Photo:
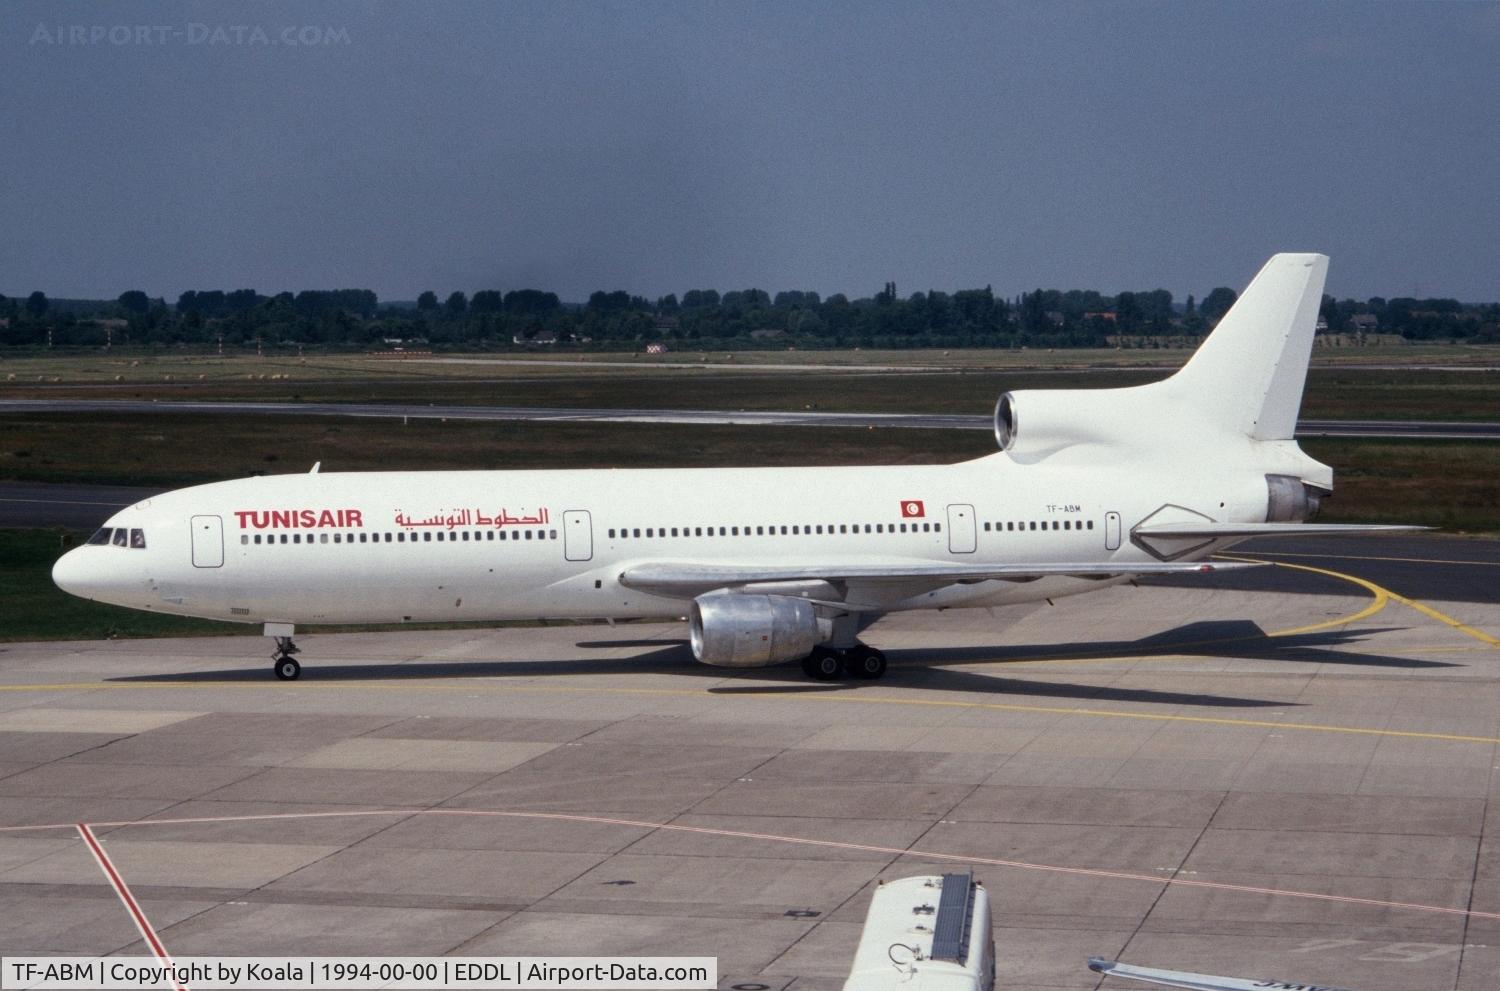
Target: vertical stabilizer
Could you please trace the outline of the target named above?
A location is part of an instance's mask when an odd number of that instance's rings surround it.
[[[1270,259],[1186,365],[1162,385],[1176,398],[1210,421],[1258,440],[1290,440],[1296,425],[1328,263],[1326,255],[1308,253],[1282,253]]]

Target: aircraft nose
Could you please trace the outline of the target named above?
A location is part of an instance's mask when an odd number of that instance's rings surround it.
[[[84,559],[83,548],[78,548],[65,553],[55,562],[52,571],[52,580],[57,587],[70,594],[86,598],[90,597],[87,586],[89,568]]]

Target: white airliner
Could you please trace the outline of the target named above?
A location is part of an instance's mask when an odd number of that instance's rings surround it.
[[[1000,453],[949,466],[318,473],[249,478],[202,485],[154,497],[117,513],[84,545],[64,555],[52,570],[55,584],[77,596],[157,612],[259,624],[275,639],[274,674],[288,680],[300,673],[293,636],[297,625],[553,618],[622,618],[688,614],[693,655],[710,666],[753,667],[800,660],[809,676],[879,678],[887,666],[883,654],[856,639],[860,630],[882,614],[903,610],[1012,604],[1096,590],[1136,575],[1210,571],[1236,566],[1204,563],[1205,557],[1251,535],[1403,529],[1305,524],[1332,488],[1332,469],[1307,457],[1292,440],[1328,261],[1317,253],[1274,256],[1184,368],[1161,382],[1121,389],[1019,391],[1001,396],[994,417]]]

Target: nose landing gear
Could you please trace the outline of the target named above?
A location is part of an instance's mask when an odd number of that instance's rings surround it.
[[[290,636],[275,636],[277,647],[273,654],[273,670],[276,677],[284,681],[294,680],[300,676],[300,663],[292,656],[300,651]]]

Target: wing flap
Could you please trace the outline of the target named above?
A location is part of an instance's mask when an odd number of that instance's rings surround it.
[[[879,564],[737,565],[664,562],[638,564],[625,569],[618,578],[622,586],[666,597],[694,597],[712,590],[802,582],[882,584],[921,584],[932,588],[991,580],[1026,581],[1052,576],[1063,576],[1101,579],[1125,575],[1160,574],[1205,574],[1262,566],[1261,562],[1140,562],[1092,563],[945,564],[897,561]]]

